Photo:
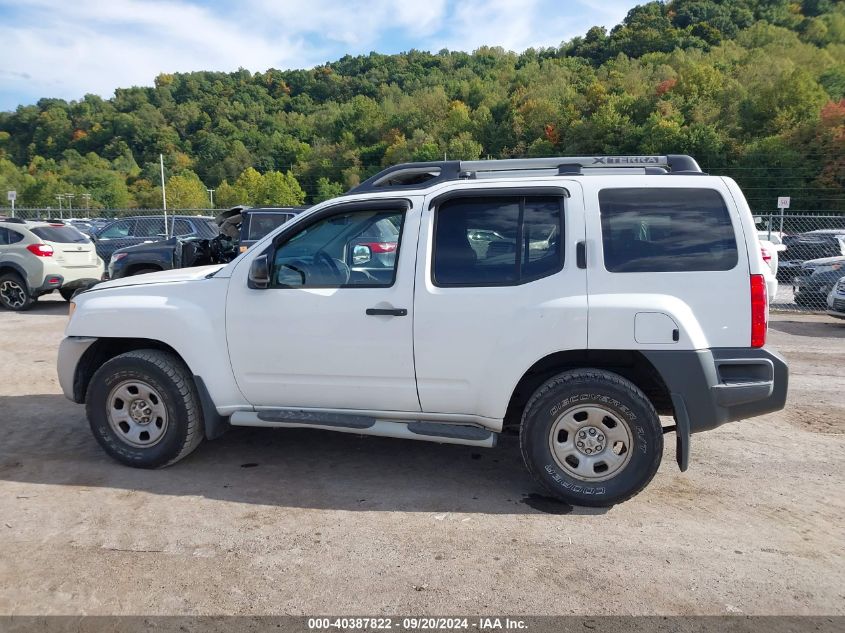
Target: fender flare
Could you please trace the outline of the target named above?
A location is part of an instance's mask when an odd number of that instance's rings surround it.
[[[26,285],[29,292],[31,293],[33,289],[29,282],[28,277],[25,270],[19,265],[13,262],[4,260],[0,260],[0,269],[6,268],[10,268],[16,272],[23,280]]]

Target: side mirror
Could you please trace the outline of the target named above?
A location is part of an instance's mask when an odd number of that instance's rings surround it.
[[[260,255],[253,260],[251,264],[248,279],[248,286],[253,289],[265,289],[269,287],[270,283],[270,278],[269,261],[267,255]]]
[[[358,266],[365,264],[371,261],[372,257],[372,252],[370,247],[365,245],[355,245],[352,254],[352,264]]]

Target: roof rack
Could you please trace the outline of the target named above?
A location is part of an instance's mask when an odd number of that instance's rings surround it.
[[[354,187],[347,194],[381,190],[386,188],[411,189],[427,188],[442,182],[466,179],[561,175],[588,175],[612,172],[630,174],[669,174],[704,175],[694,158],[687,155],[648,155],[644,156],[593,156],[463,161],[445,161],[406,163],[387,168]]]

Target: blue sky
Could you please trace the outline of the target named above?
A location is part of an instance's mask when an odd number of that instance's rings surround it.
[[[348,54],[401,52],[412,48],[437,51],[443,48],[469,51],[486,44],[519,51],[529,47],[556,46],[595,25],[614,26],[638,2],[631,0],[313,0],[243,0],[231,3],[218,0],[0,0],[0,110],[10,110],[48,96],[76,100],[89,92],[109,98],[115,88],[151,84],[158,73],[200,70],[230,71],[242,67],[254,72],[272,68],[307,68]]]

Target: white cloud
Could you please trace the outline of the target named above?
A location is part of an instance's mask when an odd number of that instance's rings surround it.
[[[230,5],[218,3],[204,5],[198,0],[31,0],[25,3],[0,0],[0,36],[5,52],[0,61],[0,109],[13,108],[20,102],[31,102],[44,95],[76,99],[89,92],[109,97],[117,86],[150,85],[159,72],[248,69],[255,72],[270,68],[305,68],[340,57],[346,53],[393,52],[414,48],[468,50],[487,44],[518,51],[532,46],[554,46],[597,23],[612,26],[635,4],[634,0],[580,0],[564,3],[552,0],[246,0]]]

